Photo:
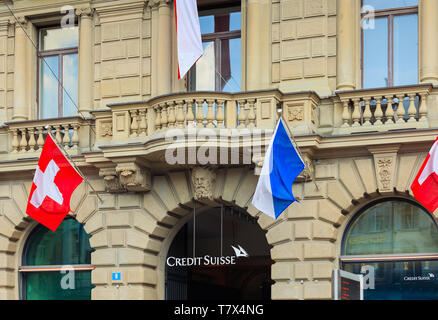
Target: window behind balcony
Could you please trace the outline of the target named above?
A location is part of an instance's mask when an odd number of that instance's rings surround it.
[[[72,27],[70,28],[43,28],[39,30],[38,70],[38,110],[39,118],[53,118],[71,116],[77,113],[76,107],[78,99],[78,27]]]
[[[418,0],[363,0],[362,21],[362,80],[363,88],[389,87],[394,86],[414,84],[418,83]],[[375,18],[374,21],[366,19],[371,16],[371,9],[373,9]]]
[[[240,6],[235,7],[221,8],[209,10],[199,10],[201,31],[204,51],[203,55],[191,70],[189,76],[189,91],[215,91],[234,92],[241,91],[241,17]]]

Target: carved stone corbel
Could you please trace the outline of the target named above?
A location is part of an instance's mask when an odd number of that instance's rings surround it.
[[[308,154],[304,152],[303,156],[303,160],[306,166],[306,167],[296,179],[296,181],[312,181],[314,178],[314,166],[312,160]],[[260,175],[264,162],[264,155],[254,155],[252,159],[252,161],[255,165],[254,172],[255,175]]]
[[[121,164],[117,165],[116,170],[117,174],[118,174],[121,185],[129,191],[141,192],[144,191],[150,191],[152,187],[151,176],[150,171],[141,167],[135,163],[128,163],[126,164]]]
[[[306,153],[305,152],[302,156],[304,162],[306,166],[305,168],[297,178],[296,180],[299,181],[312,181],[314,178],[314,171],[315,173],[313,162],[309,155]]]
[[[104,168],[99,170],[99,176],[103,177],[104,179],[104,183],[106,192],[111,193],[116,193],[125,192],[127,191],[125,187],[121,184],[115,168]]]
[[[75,14],[80,17],[89,18],[87,17],[91,18],[93,15],[93,9],[89,7],[84,7],[82,8],[76,8],[75,10]]]

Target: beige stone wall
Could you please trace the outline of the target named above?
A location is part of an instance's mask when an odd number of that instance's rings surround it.
[[[335,89],[336,83],[336,0],[272,0],[272,82],[284,92],[288,92],[312,89],[322,96],[328,95]]]
[[[145,6],[144,2],[139,2],[136,6],[118,11],[117,6],[110,8],[104,6],[96,8],[97,14],[95,21],[95,58],[94,81],[95,85],[94,100],[94,109],[100,109],[105,108],[107,104],[124,102],[145,100],[150,96],[151,90],[150,76],[151,72],[151,10]]]

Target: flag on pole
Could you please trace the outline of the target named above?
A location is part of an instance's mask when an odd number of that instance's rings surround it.
[[[261,172],[253,198],[252,203],[257,209],[270,216],[276,219],[288,206],[296,200],[292,192],[292,185],[296,178],[304,169],[305,165],[288,134],[281,118],[277,125],[265,155],[263,166]]]
[[[32,185],[27,206],[26,213],[31,217],[54,232],[70,210],[70,199],[72,194],[79,184],[83,181],[82,177],[72,165],[53,140],[50,134],[48,134],[37,166]]]
[[[438,137],[434,143],[420,169],[418,173],[411,186],[411,189],[416,199],[432,213],[438,208]]]
[[[178,79],[183,78],[188,71],[197,61],[203,55],[203,50],[201,34],[196,0],[175,0],[175,14],[177,38],[178,56]]]

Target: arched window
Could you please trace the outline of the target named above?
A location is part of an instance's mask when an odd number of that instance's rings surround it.
[[[83,226],[74,219],[65,219],[54,233],[41,225],[37,226],[30,235],[26,243],[23,254],[22,265],[19,269],[22,276],[22,287],[21,298],[32,300],[72,300],[81,299],[85,300],[91,298],[91,271],[93,268],[91,265],[91,248],[89,242],[89,237],[84,230]]]
[[[362,272],[366,277],[364,299],[438,299],[438,230],[435,221],[427,211],[415,203],[404,199],[389,199],[368,205],[352,221],[346,230],[343,241],[341,261],[341,265],[344,270],[358,274]]]

